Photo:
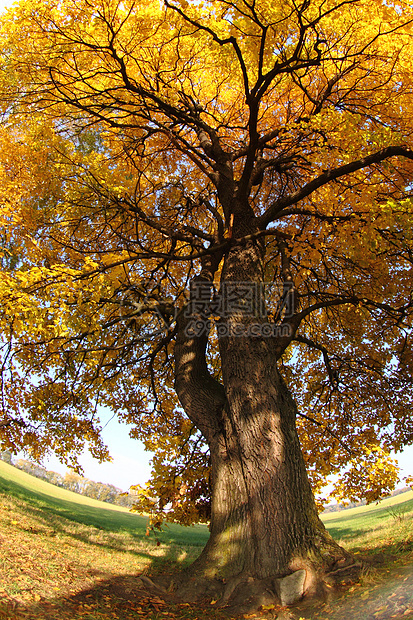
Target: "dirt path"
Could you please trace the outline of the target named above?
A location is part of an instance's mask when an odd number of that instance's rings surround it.
[[[310,609],[303,604],[294,609],[293,615],[290,615],[291,620],[298,620],[300,617],[307,620],[413,620],[413,564],[391,567],[380,572],[373,583],[373,576],[371,585],[356,585],[349,588],[342,596],[327,603],[321,604]],[[278,614],[280,620],[282,620],[282,614]]]

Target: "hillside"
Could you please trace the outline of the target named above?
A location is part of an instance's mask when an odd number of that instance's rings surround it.
[[[0,461],[0,491],[29,502],[33,506],[46,509],[49,515],[55,515],[78,523],[113,532],[118,531],[127,531],[138,537],[144,537],[147,541],[146,532],[149,518],[131,512],[126,508],[103,502],[69,491],[46,482],[28,474],[12,466]],[[157,534],[157,541],[161,540],[164,544],[192,544],[198,547],[203,546],[208,538],[208,529],[204,526],[195,526],[191,528],[185,528],[171,523],[165,531]]]
[[[205,607],[192,607],[173,600],[167,593],[161,594],[149,587],[144,575],[175,572],[195,559],[208,538],[208,529],[203,525],[187,528],[173,524],[157,535],[146,536],[147,518],[130,513],[124,508],[94,500],[60,488],[33,477],[5,463],[0,462],[0,604],[0,620],[117,620],[135,620],[144,618],[151,620],[224,620],[226,616],[207,601]],[[413,537],[411,525],[413,514],[413,491],[384,500],[381,504],[355,508],[322,516],[328,528],[337,540],[365,562],[361,580],[344,593],[341,600],[312,606],[311,610],[299,606],[289,612],[289,620],[406,620],[413,619]],[[273,620],[278,614],[276,609],[263,611],[247,617],[263,620]]]

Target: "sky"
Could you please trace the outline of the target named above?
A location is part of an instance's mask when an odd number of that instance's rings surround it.
[[[79,460],[84,470],[84,475],[88,478],[98,482],[113,484],[125,491],[133,484],[144,484],[149,478],[151,469],[150,464],[151,453],[145,451],[142,443],[129,437],[129,431],[131,427],[120,423],[114,418],[108,422],[103,432],[103,438],[109,448],[110,453],[113,458],[113,462],[101,464],[88,453],[84,453]],[[413,446],[409,446],[403,453],[394,455],[401,469],[401,477],[413,474]],[[61,464],[55,456],[43,463],[46,468],[64,474],[67,468]],[[399,486],[404,486],[402,482]]]
[[[12,6],[15,0],[0,0],[0,11],[1,11],[5,8]]]
[[[145,451],[142,442],[129,437],[129,431],[131,427],[125,424],[120,424],[114,417],[107,424],[102,433],[103,439],[108,447],[113,460],[101,464],[86,451],[79,457],[79,462],[83,468],[85,477],[95,481],[114,485],[125,491],[132,485],[137,484],[143,485],[149,478],[151,469],[150,464],[151,453]],[[66,473],[66,467],[60,463],[57,457],[52,457],[42,463],[48,469],[62,474]]]
[[[85,476],[93,480],[111,484],[126,490],[133,484],[144,484],[149,478],[151,468],[149,463],[151,455],[144,451],[143,444],[129,437],[130,428],[123,424],[119,424],[115,418],[107,423],[103,433],[104,442],[108,445],[113,461],[101,464],[86,451],[79,460],[84,470]],[[55,456],[43,462],[45,468],[64,474],[66,469]],[[6,8],[12,6],[16,0],[0,0],[0,14]]]
[[[131,484],[143,484],[149,479],[151,454],[145,451],[141,442],[129,437],[130,427],[120,423],[114,418],[107,422],[103,432],[103,439],[108,446],[113,462],[101,464],[86,451],[79,460],[84,470],[84,475],[92,480],[112,484],[124,490],[128,489]],[[398,461],[401,468],[401,475],[404,476],[413,474],[413,445],[395,457]],[[64,474],[67,468],[61,464],[56,457],[52,457],[42,464],[49,469]],[[0,13],[6,8],[13,4],[15,0],[0,0]]]

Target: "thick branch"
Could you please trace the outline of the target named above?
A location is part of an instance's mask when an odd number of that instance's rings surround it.
[[[296,336],[298,330],[303,320],[308,316],[314,312],[321,309],[330,308],[337,306],[349,304],[356,306],[361,303],[367,306],[381,310],[390,315],[397,316],[399,325],[406,315],[406,312],[410,309],[412,304],[410,302],[404,306],[397,308],[392,307],[387,304],[375,302],[371,300],[363,298],[359,298],[355,295],[348,296],[344,295],[341,297],[336,297],[318,302],[310,306],[295,314],[290,318],[287,317],[280,325],[281,327],[285,326],[289,326],[289,334],[278,339],[276,347],[276,355],[278,360],[281,357],[285,350],[292,341],[301,339],[304,342],[303,338]],[[321,351],[324,351],[319,346],[315,346]],[[310,344],[308,340],[305,343]]]
[[[289,330],[289,334],[278,339],[275,352],[278,360],[280,358],[290,343],[296,338],[296,334],[303,320],[313,312],[319,309],[348,304],[352,304],[357,305],[359,301],[356,297],[345,296],[336,298],[316,303],[298,313],[294,314],[294,316],[290,318],[288,317],[281,323],[281,327],[288,326]]]
[[[399,156],[408,158],[413,160],[413,150],[400,146],[390,146],[360,159],[336,168],[326,171],[296,191],[291,194],[273,202],[267,210],[258,220],[258,227],[264,227],[277,218],[283,216],[283,210],[293,205],[306,198],[323,186],[339,178],[370,166],[375,163],[379,163],[391,157]]]
[[[205,356],[208,338],[207,330],[198,335],[195,330],[193,337],[189,336],[195,317],[186,315],[185,308],[177,319],[178,329],[174,351],[175,361],[175,389],[181,404],[188,416],[203,434],[209,444],[213,437],[220,429],[221,413],[224,407],[226,400],[224,387],[209,373]]]
[[[183,308],[177,318],[177,334],[174,351],[175,361],[175,389],[179,399],[187,415],[204,435],[209,445],[214,435],[220,431],[221,425],[221,414],[226,401],[225,389],[209,372],[206,360],[206,352],[209,331],[205,325],[207,318],[197,311],[196,299],[192,298],[189,305]],[[213,276],[219,265],[222,255],[220,253],[204,259],[201,272],[192,282],[196,285],[201,285],[203,291],[207,291],[212,285]]]
[[[330,382],[334,388],[337,384],[337,377],[336,373],[332,368],[330,358],[327,349],[323,346],[319,344],[308,338],[298,335],[296,335],[294,339],[296,341],[306,345],[321,352],[323,356],[324,363],[327,370]]]
[[[346,445],[340,437],[327,426],[310,416],[308,416],[299,411],[298,414],[301,417],[309,421],[322,429],[333,437],[352,457],[355,453],[350,447]]]

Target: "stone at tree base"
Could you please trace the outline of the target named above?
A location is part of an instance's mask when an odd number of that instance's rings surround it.
[[[304,586],[306,575],[306,569],[301,569],[281,579],[275,580],[275,587],[282,606],[286,606],[291,605],[299,601],[302,597],[304,593]]]

